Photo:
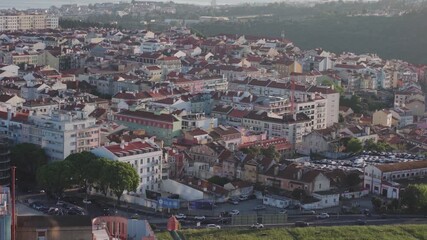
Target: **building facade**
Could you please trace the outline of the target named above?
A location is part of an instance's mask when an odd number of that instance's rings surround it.
[[[181,119],[171,114],[157,113],[150,112],[146,111],[129,111],[125,110],[114,115],[115,121],[128,127],[133,130],[145,130],[146,134],[156,136],[157,139],[162,140],[167,144],[170,145],[174,139],[181,135],[182,123]]]
[[[0,15],[0,31],[28,30],[33,29],[57,29],[59,26],[59,17],[43,14],[14,14],[12,15]]]
[[[159,190],[162,177],[162,171],[163,153],[160,147],[153,142],[149,141],[140,141],[128,142],[122,142],[124,143],[99,147],[92,150],[95,155],[101,157],[130,164],[137,172],[140,178],[140,183],[137,189],[137,194],[145,194],[145,190],[150,190],[155,191]]]

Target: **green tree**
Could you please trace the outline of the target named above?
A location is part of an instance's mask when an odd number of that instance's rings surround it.
[[[427,212],[427,184],[412,184],[405,188],[405,189],[401,195],[402,203],[402,205],[406,206],[408,210],[412,213],[421,213],[426,214]]]
[[[243,153],[255,156],[257,156],[261,154],[261,148],[256,146],[254,147],[245,148],[241,150]]]
[[[212,176],[214,177],[209,178],[208,181],[215,184],[222,186],[223,186],[231,181],[228,178],[224,177],[216,176]]]
[[[381,199],[377,197],[373,197],[371,200],[372,204],[374,208],[374,209],[378,210],[380,209],[382,205],[382,201]]]
[[[16,176],[18,180],[17,183],[18,187],[25,190],[25,189],[33,187],[36,183],[36,178],[37,170],[48,163],[48,159],[43,149],[37,145],[29,143],[24,143],[15,145],[11,150],[11,161],[12,165],[16,166]]]
[[[104,167],[112,161],[104,158],[97,158],[92,160],[87,164],[87,169],[85,170],[86,180],[87,187],[104,186],[102,177],[104,173]],[[100,190],[105,194],[106,194],[106,190],[104,191],[103,192],[101,187],[98,187],[99,191]],[[106,180],[108,177],[108,175],[106,175]]]
[[[64,161],[69,161],[71,165],[73,173],[73,178],[76,184],[77,184],[81,187],[83,187],[87,188],[88,184],[87,179],[91,177],[94,172],[94,169],[89,168],[89,164],[93,161],[98,158],[97,156],[90,152],[85,151],[80,153],[75,153],[68,156]]]
[[[47,193],[52,195],[61,196],[64,190],[72,186],[73,182],[73,172],[72,167],[69,161],[58,161],[43,166],[38,169],[37,174],[37,180],[38,184],[46,189]]]
[[[394,150],[393,149],[393,147],[392,147],[388,144],[384,142],[380,141],[379,140],[376,144],[373,139],[370,139],[365,142],[365,144],[364,149],[368,151],[386,152]]]
[[[116,195],[118,204],[122,195],[125,190],[129,192],[136,191],[139,184],[139,177],[136,171],[130,164],[116,161],[112,161],[112,163],[105,166],[109,169],[106,172],[111,173],[108,177],[108,185],[110,190]],[[106,176],[102,176],[105,178]]]
[[[300,201],[304,199],[307,195],[307,193],[302,189],[296,188],[298,189],[294,189],[291,194],[293,198],[300,200]]]
[[[279,152],[277,152],[274,145],[271,145],[267,148],[265,148],[261,149],[261,154],[266,157],[269,158],[277,160],[281,157],[280,156]]]
[[[348,141],[347,146],[346,148],[347,152],[357,153],[361,151],[363,148],[362,144],[360,140],[356,138],[353,138]]]
[[[345,183],[348,187],[352,187],[356,186],[360,184],[362,180],[359,175],[359,174],[355,172],[350,172],[352,173],[347,174],[344,181],[345,181]]]
[[[339,114],[339,123],[343,123],[345,120],[345,119],[342,114]]]

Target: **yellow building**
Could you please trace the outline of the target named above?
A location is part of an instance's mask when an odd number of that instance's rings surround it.
[[[379,110],[373,113],[373,125],[379,125],[387,127],[391,127],[392,125],[392,114],[390,111],[383,109],[384,110]]]

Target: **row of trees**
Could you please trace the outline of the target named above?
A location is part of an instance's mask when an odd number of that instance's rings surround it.
[[[17,180],[16,183],[18,187],[21,191],[27,191],[36,187],[36,174],[38,169],[48,163],[48,158],[43,149],[37,145],[29,143],[24,143],[15,145],[11,150],[11,164],[16,167],[16,176]]]
[[[116,161],[112,161],[104,158],[99,158],[90,152],[74,153],[69,156],[64,160],[51,163],[43,166],[38,169],[36,178],[39,185],[46,189],[47,193],[57,196],[61,196],[65,189],[77,186],[86,189],[92,187],[100,191],[107,196],[108,190],[112,191],[119,201],[124,191],[135,191],[139,183],[139,178],[137,172],[130,164]]]
[[[280,153],[276,151],[275,147],[274,145],[270,145],[268,148],[262,148],[257,146],[253,147],[246,148],[242,149],[242,152],[246,154],[249,154],[255,156],[262,155],[268,158],[270,158],[276,160],[280,160]]]
[[[382,213],[388,212],[401,213],[403,212],[415,214],[427,214],[427,184],[411,184],[406,187],[404,191],[402,191],[400,195],[400,199],[394,199],[390,201],[385,201],[379,197],[373,197],[371,200],[375,210]]]
[[[363,150],[369,151],[384,152],[392,151],[393,147],[388,144],[387,143],[382,141],[374,142],[374,140],[370,139],[366,141],[364,145],[362,143],[359,139],[355,138],[351,138],[346,144],[346,148],[347,152],[357,153]]]

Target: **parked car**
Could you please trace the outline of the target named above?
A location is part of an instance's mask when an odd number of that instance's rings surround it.
[[[250,227],[252,228],[261,229],[259,228],[264,228],[264,225],[259,223],[255,223],[257,224],[254,224]]]
[[[175,214],[176,219],[186,219],[186,215],[185,215],[181,213],[180,213],[176,215]]]
[[[256,199],[256,195],[254,194],[252,194],[248,196],[248,199]]]
[[[256,210],[265,210],[266,208],[266,206],[262,205],[258,205],[253,209]]]
[[[362,219],[358,219],[356,222],[357,225],[365,225],[368,223],[366,221]]]
[[[316,216],[318,220],[319,219],[326,219],[330,217],[328,213],[322,213]]]
[[[296,222],[295,223],[295,227],[308,227],[310,224],[307,222],[302,221],[298,221]]]
[[[92,204],[92,201],[87,199],[83,199],[83,203],[86,204]]]
[[[131,218],[132,219],[138,219],[141,217],[136,213],[132,215]]]
[[[229,214],[233,216],[235,215],[239,215],[240,212],[238,212],[240,211],[235,209],[229,212]]]
[[[242,201],[248,200],[248,196],[246,195],[241,195],[240,197],[239,195],[239,200]]]
[[[206,227],[206,228],[211,229],[221,229],[221,226],[220,225],[212,224],[208,224]]]
[[[194,219],[199,220],[204,220],[207,218],[204,216],[195,216]]]
[[[66,204],[67,203],[63,201],[59,201],[59,199],[56,204],[58,206],[65,206]]]
[[[228,199],[228,202],[234,205],[238,205],[239,201],[239,200],[235,198],[232,198]]]

